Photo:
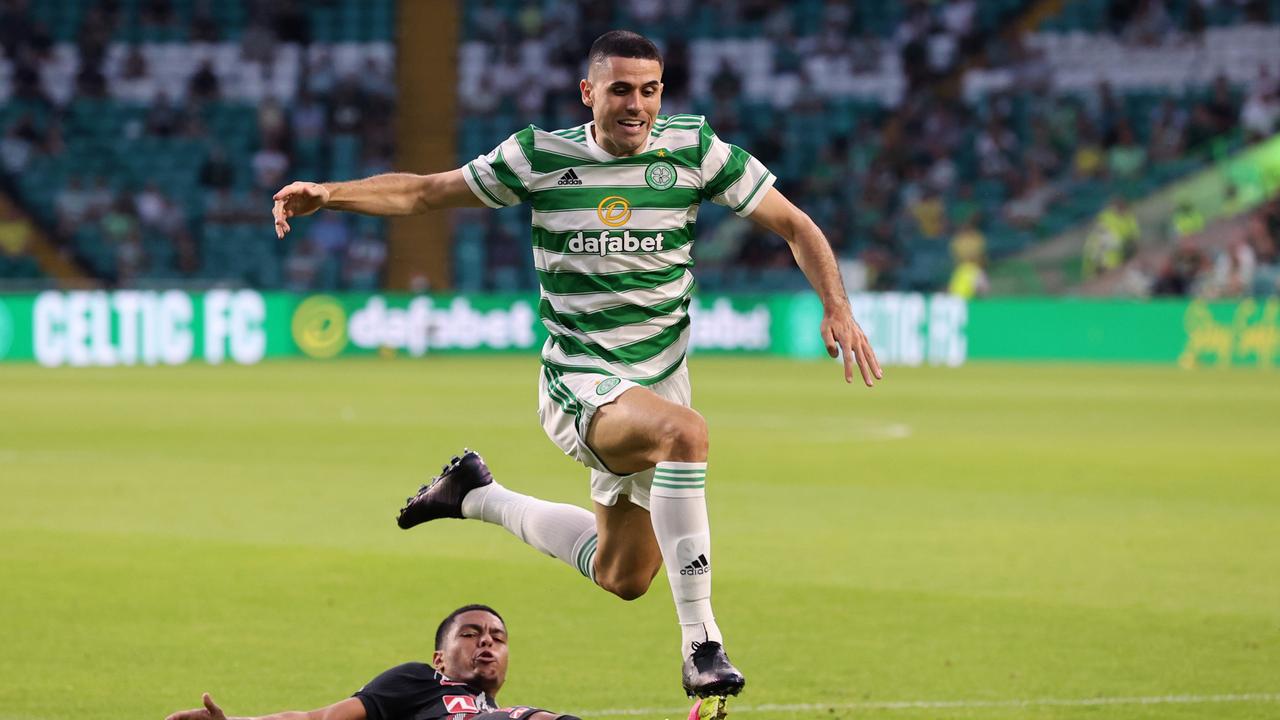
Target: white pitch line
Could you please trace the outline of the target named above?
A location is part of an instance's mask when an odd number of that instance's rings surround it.
[[[1160,705],[1262,702],[1267,703],[1280,702],[1280,693],[1247,693],[1239,694],[1138,696],[1134,697],[1054,698],[1035,698],[1004,700],[876,701],[839,703],[764,704],[751,706],[730,705],[730,714],[758,712],[786,712],[844,710],[958,709],[969,708],[1019,708],[1040,706],[1081,707],[1115,705]],[[573,713],[581,718],[653,715],[666,715],[689,712],[687,708],[632,708],[580,711]]]

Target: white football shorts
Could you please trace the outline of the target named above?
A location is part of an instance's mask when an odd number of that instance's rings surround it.
[[[648,509],[653,469],[629,475],[619,476],[610,471],[599,459],[586,442],[587,431],[597,409],[613,401],[633,387],[645,387],[667,400],[686,406],[691,405],[691,392],[687,367],[682,365],[676,372],[656,384],[643,386],[626,379],[594,373],[563,373],[543,367],[539,371],[539,418],[548,437],[565,453],[591,470],[591,498],[604,506],[613,506],[621,495],[626,495],[633,504]]]

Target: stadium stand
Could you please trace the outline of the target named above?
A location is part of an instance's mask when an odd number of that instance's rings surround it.
[[[826,229],[856,288],[980,292],[989,267],[1092,224],[1118,198],[1139,199],[1276,130],[1280,117],[1280,0],[989,0],[794,0],[629,0],[622,2],[479,0],[462,4],[457,88],[460,109],[457,162],[467,162],[527,123],[553,129],[585,121],[576,85],[589,41],[607,28],[630,27],[656,38],[667,54],[665,111],[705,113],[721,136],[754,152],[780,177],[780,186]],[[300,219],[287,242],[277,243],[263,212],[264,196],[289,178],[347,179],[391,169],[395,0],[215,2],[211,0],[0,0],[0,188],[85,271],[110,285],[242,284],[302,290],[379,287],[387,255],[385,221],[345,215]],[[696,257],[699,279],[708,289],[785,290],[806,286],[782,242],[710,204],[701,209]],[[461,290],[528,290],[537,286],[528,245],[526,208],[456,212],[452,279]],[[41,272],[16,240],[0,244],[0,278],[33,278]],[[1074,262],[1068,284],[1090,282],[1087,263]]]
[[[91,274],[117,284],[250,284],[261,287],[375,288],[386,252],[382,221],[367,218],[298,223],[297,240],[276,244],[265,199],[291,175],[344,179],[389,169],[393,150],[389,120],[394,103],[392,24],[395,0],[335,0],[331,2],[210,2],[198,0],[42,1],[8,0],[1,5],[0,146],[5,187]]]
[[[956,258],[995,259],[1010,256],[1093,218],[1116,196],[1139,197],[1244,144],[1241,113],[1246,94],[1280,71],[1280,37],[1275,26],[1260,24],[1274,8],[1222,3],[1096,1],[1065,3],[1036,27],[1020,28],[1017,22],[1040,3],[959,1],[899,3],[783,2],[700,3],[645,0],[620,4],[615,12],[586,4],[524,4],[494,0],[467,5],[458,89],[468,114],[462,128],[460,162],[487,151],[502,137],[529,122],[545,127],[575,126],[585,119],[572,80],[581,75],[581,58],[593,33],[616,24],[652,34],[669,56],[664,108],[707,114],[719,134],[759,155],[780,177],[780,187],[811,214],[871,288],[932,290],[946,287]],[[715,207],[702,208],[696,257],[701,284],[718,289],[791,289],[805,286],[783,245]],[[459,214],[457,276],[462,287],[511,289],[534,286],[529,261],[519,239],[528,214],[516,208],[494,214]],[[960,73],[959,92],[949,83]]]

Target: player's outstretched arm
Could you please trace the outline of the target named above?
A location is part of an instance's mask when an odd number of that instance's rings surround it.
[[[788,243],[798,264],[821,299],[825,314],[819,330],[830,357],[842,354],[846,382],[853,383],[853,368],[855,361],[866,386],[871,387],[883,374],[867,337],[853,317],[834,254],[827,240],[814,222],[775,188],[770,188],[748,219],[782,236]]]
[[[308,712],[288,711],[255,718],[228,717],[214,701],[208,693],[204,693],[202,697],[203,707],[174,713],[168,716],[165,720],[366,720],[367,715],[363,704],[358,698],[350,698],[326,707]]]
[[[457,207],[484,207],[467,184],[460,168],[451,171],[426,175],[406,173],[390,173],[353,181],[328,183],[294,182],[284,187],[273,196],[273,216],[278,237],[283,238],[290,229],[288,219],[311,214],[321,209],[342,210],[372,215],[393,216],[416,214],[430,210]]]

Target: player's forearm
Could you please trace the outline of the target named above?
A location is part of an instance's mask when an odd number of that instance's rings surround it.
[[[848,297],[841,278],[837,261],[829,243],[819,228],[806,215],[803,219],[786,239],[800,268],[822,301],[825,310],[829,313],[845,310],[848,306]]]
[[[329,198],[325,205],[327,209],[348,211],[370,215],[389,216],[410,215],[428,210],[432,176],[406,173],[388,173],[354,181],[327,183],[322,184],[329,191]]]

